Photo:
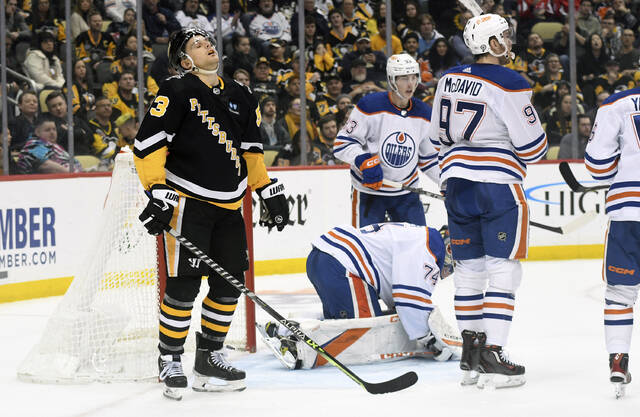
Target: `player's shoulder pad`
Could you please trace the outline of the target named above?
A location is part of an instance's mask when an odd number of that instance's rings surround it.
[[[412,108],[408,115],[412,116],[416,116],[428,119],[430,122],[432,113],[432,107],[423,101],[413,97],[412,100]]]
[[[366,114],[369,114],[377,112],[386,110],[390,105],[388,97],[388,92],[376,92],[374,93],[368,94],[363,97],[358,101],[357,106],[359,110]]]
[[[613,94],[603,101],[601,107],[606,105],[611,104],[623,98],[627,97],[631,95],[636,95],[640,94],[640,87],[635,87],[635,88],[622,91]]]
[[[516,91],[531,90],[530,84],[518,72],[504,66],[491,64],[476,64],[461,65],[451,68],[443,74],[443,77],[448,74],[455,74],[466,75],[477,78],[480,78],[489,82],[504,90],[511,91]]]
[[[237,99],[241,99],[253,104],[257,104],[257,100],[248,87],[236,81],[235,79],[222,75],[221,78],[227,91],[228,96],[233,97]]]
[[[160,83],[159,88],[159,92],[168,92],[179,93],[185,90],[187,86],[185,82],[186,78],[181,75],[175,75],[165,79],[165,80]]]

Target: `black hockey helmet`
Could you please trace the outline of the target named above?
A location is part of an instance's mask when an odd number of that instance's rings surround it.
[[[172,68],[180,74],[187,72],[181,65],[181,61],[184,59],[191,59],[188,54],[186,54],[185,50],[187,42],[194,36],[199,35],[207,39],[217,51],[215,39],[212,34],[199,27],[186,27],[172,33],[169,40],[168,53],[169,63]]]

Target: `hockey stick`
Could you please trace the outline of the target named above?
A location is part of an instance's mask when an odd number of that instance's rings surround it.
[[[325,359],[344,373],[370,393],[375,394],[389,393],[399,391],[414,385],[417,381],[418,377],[416,373],[411,371],[404,374],[391,380],[378,383],[370,383],[363,380],[335,358],[309,337],[297,326],[292,322],[287,320],[239,281],[231,275],[193,244],[188,240],[172,228],[167,232],[174,237],[185,247],[210,267],[223,278],[264,310],[293,333],[299,340],[303,341]]]
[[[593,219],[598,214],[594,211],[590,211],[571,221],[567,224],[563,226],[552,226],[529,220],[530,225],[536,227],[552,232],[560,234],[568,234],[580,228]],[[383,184],[391,187],[398,188],[429,197],[444,201],[445,197],[440,194],[430,192],[419,188],[407,186],[399,182],[383,179]]]
[[[572,191],[584,193],[584,192],[600,190],[601,189],[608,189],[611,185],[599,185],[590,187],[586,187],[580,184],[575,177],[569,165],[565,160],[559,164],[559,170],[564,180]]]
[[[460,0],[460,1],[464,7],[470,11],[474,16],[478,16],[484,13],[484,12],[480,6],[479,6],[475,0]]]

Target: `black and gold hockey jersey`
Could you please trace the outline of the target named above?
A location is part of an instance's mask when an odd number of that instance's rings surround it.
[[[139,129],[134,148],[136,166],[143,185],[148,189],[154,184],[165,183],[186,196],[208,201],[225,208],[234,209],[239,207],[248,185],[255,189],[268,184],[269,180],[263,158],[261,137],[259,129],[261,117],[257,101],[247,88],[226,77],[219,77],[219,84],[214,87],[208,86],[196,76],[190,73],[185,75],[172,77],[163,82]]]

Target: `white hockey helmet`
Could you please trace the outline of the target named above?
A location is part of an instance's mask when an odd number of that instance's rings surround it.
[[[502,56],[513,59],[513,54],[507,46],[505,32],[511,30],[508,22],[502,17],[496,14],[484,14],[470,18],[465,27],[463,35],[465,43],[474,55],[479,55],[489,53],[494,56],[498,57]],[[495,37],[498,42],[505,48],[504,54],[495,54],[490,47],[489,42],[492,37]]]
[[[396,82],[396,77],[405,75],[416,74],[420,79],[420,70],[419,65],[415,59],[406,53],[402,53],[398,54],[395,54],[388,58],[386,69],[388,83],[394,93],[406,100],[410,100],[412,97],[404,97],[398,90]],[[417,88],[417,81],[413,89]]]

